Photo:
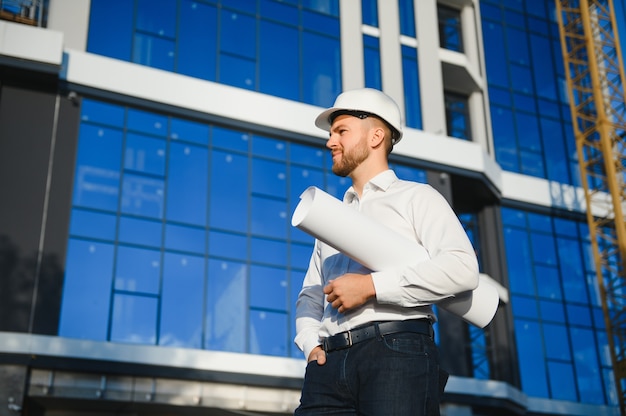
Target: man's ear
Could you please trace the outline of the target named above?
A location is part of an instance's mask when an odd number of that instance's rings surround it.
[[[383,128],[379,126],[374,126],[371,131],[370,142],[372,148],[376,148],[382,145],[383,145],[385,137],[385,132]]]

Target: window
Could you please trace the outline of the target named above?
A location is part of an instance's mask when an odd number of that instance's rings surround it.
[[[381,66],[379,38],[367,35],[363,36],[364,53],[365,75],[365,86],[371,88],[382,90]]]
[[[463,44],[461,22],[461,15],[459,10],[444,6],[440,5],[437,6],[439,31],[440,47],[458,52],[463,52]]]
[[[541,2],[535,7],[524,7],[521,2],[490,2],[481,2],[482,26],[495,153],[497,162],[506,170],[572,185],[580,185],[577,156],[570,118],[569,105],[562,89],[564,74],[558,27],[553,15],[553,6],[546,6]]]
[[[467,97],[460,94],[449,92],[445,92],[444,94],[446,114],[446,124],[448,136],[454,137],[465,140],[470,141],[472,140],[469,112],[469,103]]]
[[[597,287],[586,222],[566,219],[506,207],[502,209],[506,254],[520,371],[523,391],[530,396],[597,404],[613,404],[615,394],[613,384],[605,375],[610,372],[611,364],[605,353],[608,348],[601,307],[597,294]]]
[[[266,0],[234,3],[224,0],[208,3],[189,0],[132,0],[111,6],[109,0],[94,0],[91,5],[90,23],[87,50],[94,53],[186,75],[320,106],[329,106],[341,91],[341,76],[339,30],[339,7],[336,1],[298,1],[286,3]],[[111,27],[116,27],[112,34]]]

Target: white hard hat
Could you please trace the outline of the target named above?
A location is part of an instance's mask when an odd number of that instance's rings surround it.
[[[386,122],[392,130],[392,143],[395,144],[401,140],[403,134],[401,116],[399,108],[395,101],[381,91],[370,88],[363,88],[344,92],[337,97],[333,106],[320,114],[315,121],[315,125],[321,129],[329,131],[334,118],[341,114],[350,114],[358,116],[374,115]]]

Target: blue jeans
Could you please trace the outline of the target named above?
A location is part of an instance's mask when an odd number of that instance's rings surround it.
[[[427,335],[402,332],[371,339],[354,345],[350,348],[333,351],[327,354],[327,362],[321,366],[315,361],[308,363],[299,407],[295,411],[295,416],[323,415],[349,416],[435,416],[439,415],[439,403],[448,375],[439,368],[438,350],[433,340]]]

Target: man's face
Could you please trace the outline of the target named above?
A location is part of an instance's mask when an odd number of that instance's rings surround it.
[[[364,121],[349,115],[339,115],[333,122],[330,131],[330,136],[326,146],[331,150],[333,162],[332,171],[337,175],[343,177],[349,176],[369,155],[369,148],[367,145],[367,132],[364,128]]]

